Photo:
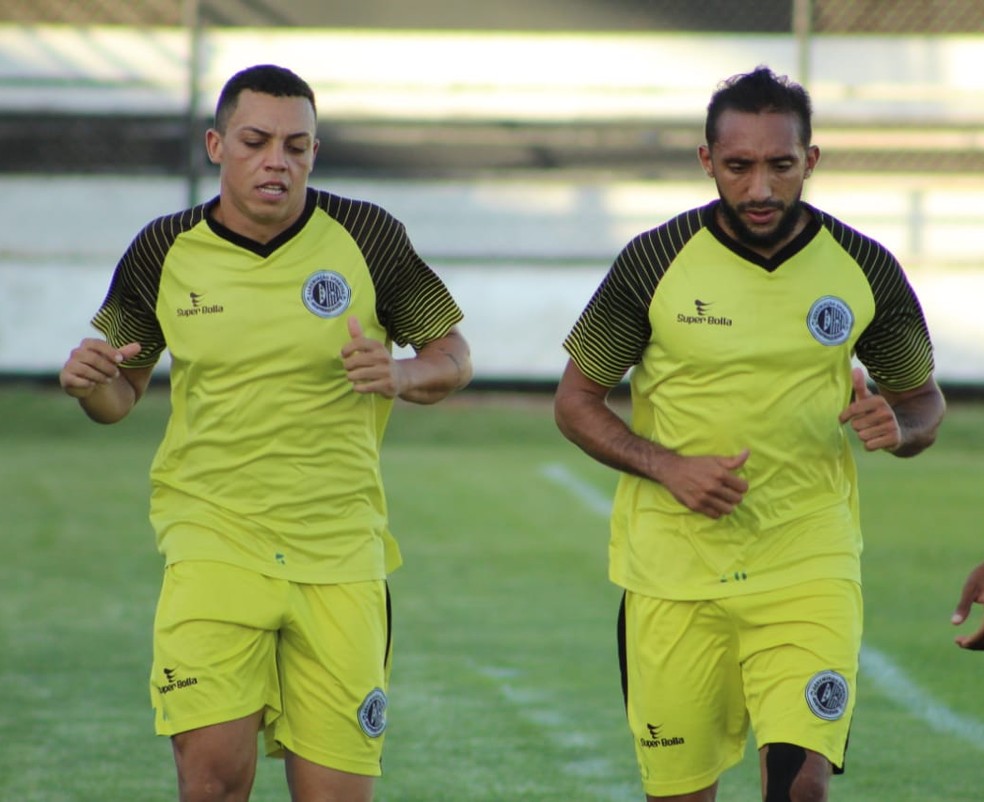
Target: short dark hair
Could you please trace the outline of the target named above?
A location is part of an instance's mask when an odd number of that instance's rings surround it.
[[[750,73],[735,75],[719,84],[708,105],[705,126],[706,143],[710,147],[716,142],[718,119],[724,111],[730,110],[748,113],[790,113],[798,116],[801,144],[805,147],[810,146],[812,135],[812,104],[807,91],[799,84],[792,81],[786,76],[778,76],[766,66],[759,66]]]
[[[274,65],[264,64],[243,69],[231,77],[224,86],[217,101],[214,125],[219,132],[224,132],[229,119],[235,110],[240,94],[247,90],[276,97],[300,97],[308,99],[316,115],[315,97],[312,89],[303,79],[289,69]]]

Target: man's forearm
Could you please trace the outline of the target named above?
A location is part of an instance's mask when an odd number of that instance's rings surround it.
[[[473,376],[468,344],[460,335],[453,333],[445,337],[427,344],[412,358],[400,361],[406,385],[399,393],[399,398],[413,403],[424,404],[435,403],[467,385]]]
[[[661,457],[672,453],[633,433],[624,420],[603,401],[588,393],[579,394],[575,392],[566,395],[559,399],[555,407],[555,419],[559,429],[565,437],[597,461],[616,470],[655,480],[660,471]]]
[[[79,404],[88,417],[97,423],[108,424],[115,423],[124,418],[132,409],[136,403],[138,396],[134,387],[122,373],[107,383],[96,386],[91,393],[78,399]]]
[[[890,403],[899,425],[902,443],[890,452],[899,457],[911,457],[920,453],[935,442],[938,430],[945,412],[945,401],[935,382],[923,386],[918,393],[893,399]]]

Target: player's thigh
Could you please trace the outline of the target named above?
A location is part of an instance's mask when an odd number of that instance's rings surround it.
[[[217,794],[228,800],[248,800],[255,775],[257,755],[257,735],[263,714],[259,711],[252,715],[239,719],[183,732],[172,736],[171,741],[178,778],[179,796],[182,802],[194,802],[200,799],[215,799]]]
[[[689,794],[711,788],[723,771],[743,757],[747,726],[735,635],[726,608],[717,602],[682,602],[655,599],[627,592],[624,601],[623,645],[623,676],[628,720],[646,793],[654,797]]]
[[[273,716],[280,707],[275,632],[285,608],[287,584],[222,562],[188,561],[167,566],[155,617],[153,659],[150,690],[158,734],[171,735],[245,717],[262,710]]]
[[[389,600],[387,585],[382,580],[332,585],[294,585],[291,620],[281,633],[280,660],[284,715],[269,735],[281,747],[315,764],[357,775],[378,776],[386,722],[391,634]]]
[[[759,750],[763,797],[766,802],[786,801],[790,799],[803,800],[826,800],[832,766],[828,759],[822,755],[795,745],[782,743],[773,743],[765,746]]]
[[[743,605],[742,655],[745,693],[758,747],[773,743],[793,744],[823,755],[833,766],[842,767],[856,698],[858,664],[861,641],[863,610],[859,585],[848,580],[825,580],[806,583],[764,594],[756,594],[741,600]]]
[[[373,796],[375,777],[345,772],[319,765],[289,752],[286,756],[286,769],[288,785],[292,802],[352,802],[371,802]]]

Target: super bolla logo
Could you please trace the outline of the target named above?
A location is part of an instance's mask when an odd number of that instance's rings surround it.
[[[205,294],[193,292],[189,292],[190,307],[177,307],[177,317],[194,317],[220,313],[224,312],[224,308],[221,304],[215,303],[208,303],[205,299]]]
[[[719,315],[715,315],[710,312],[714,304],[700,299],[695,299],[694,304],[695,310],[695,314],[691,314],[677,313],[677,322],[689,325],[728,326],[734,325],[732,319]]]

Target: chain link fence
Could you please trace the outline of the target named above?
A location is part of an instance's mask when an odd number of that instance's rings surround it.
[[[223,78],[218,66],[224,42],[246,40],[264,54],[262,37],[249,39],[245,32],[268,30],[284,37],[326,31],[324,54],[312,54],[311,63],[332,65],[312,81],[332,120],[322,137],[335,145],[318,164],[334,172],[427,175],[495,169],[605,169],[651,176],[671,175],[680,162],[679,141],[689,153],[693,131],[713,84],[731,72],[695,76],[704,50],[743,48],[757,63],[776,58],[815,95],[818,128],[829,127],[827,168],[847,171],[984,173],[984,89],[978,57],[984,49],[984,3],[976,0],[611,0],[600,2],[501,0],[493,5],[436,0],[407,4],[389,0],[281,2],[277,0],[0,0],[0,171],[170,173],[199,170],[201,133],[208,124],[212,98]],[[521,36],[494,49],[449,52],[438,74],[422,71],[428,47],[445,47],[452,31],[493,38],[517,31],[550,34],[531,51]],[[634,47],[645,36],[662,37],[654,50],[681,36],[692,45],[689,58],[649,62]],[[411,31],[430,32],[432,39],[386,64],[394,39]],[[375,79],[344,68],[374,48],[383,53],[383,61],[373,55]],[[575,56],[549,50],[563,36],[581,37]],[[522,78],[507,75],[516,61],[524,61]],[[559,96],[558,111],[548,119],[542,111]],[[583,64],[584,89],[572,87]],[[502,98],[511,89],[527,106]],[[360,53],[347,47],[352,40],[364,42]],[[386,32],[383,39],[366,40],[372,31]],[[489,63],[483,72],[474,65],[482,57]]]
[[[798,18],[815,33],[879,34],[980,34],[984,29],[984,5],[977,0],[658,0],[607,0],[594,5],[563,0],[543,0],[535,4],[503,1],[493,4],[473,4],[456,0],[433,0],[409,4],[388,0],[362,0],[358,4],[336,0],[297,0],[288,4],[277,0],[5,0],[0,6],[0,19],[8,23],[33,24],[172,26],[185,24],[190,15],[211,26],[342,27],[373,27],[435,29],[570,30],[657,30],[780,33],[791,31]]]

